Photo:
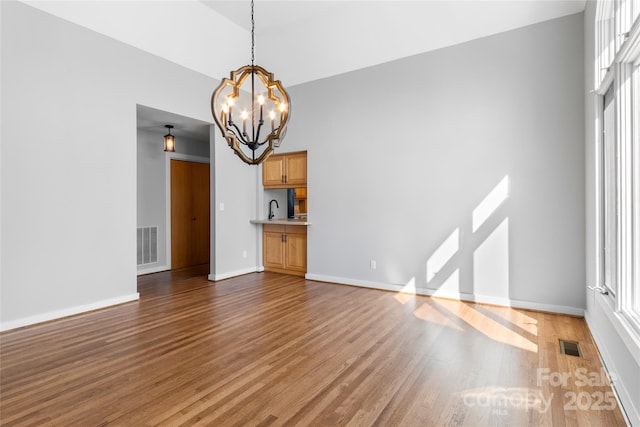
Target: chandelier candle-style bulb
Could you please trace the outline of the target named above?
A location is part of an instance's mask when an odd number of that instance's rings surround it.
[[[260,124],[263,124],[263,108],[264,102],[265,100],[263,95],[261,93],[258,97],[258,102],[260,106],[259,117]]]
[[[221,120],[226,125],[228,125],[229,115],[229,107],[226,103],[222,105],[222,109]]]
[[[248,114],[246,110],[244,110],[241,115],[243,127],[243,134],[246,138],[247,135],[246,130],[246,123],[248,116]]]
[[[228,109],[229,113],[229,122],[232,122],[232,108],[234,104],[234,100],[233,97],[228,97],[227,100]]]
[[[286,133],[287,122],[290,116],[291,108],[289,96],[279,81],[274,79],[274,75],[261,67],[254,64],[254,43],[255,31],[253,17],[254,1],[251,0],[252,28],[251,65],[247,65],[231,72],[229,78],[224,78],[212,94],[211,102],[212,114],[215,122],[229,146],[245,162],[249,164],[260,164],[273,153],[274,149],[279,147]],[[233,108],[241,109],[242,129],[233,120]],[[269,111],[271,130],[263,129],[264,123],[264,107]],[[280,111],[279,118],[275,111]]]

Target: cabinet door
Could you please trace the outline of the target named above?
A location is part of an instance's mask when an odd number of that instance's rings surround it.
[[[294,153],[285,155],[285,169],[286,183],[291,186],[305,186],[307,183],[307,155],[305,151],[300,153]]]
[[[285,161],[283,155],[273,155],[263,162],[263,186],[265,187],[274,186],[283,187],[284,182],[285,170]]]
[[[284,233],[280,232],[263,231],[263,264],[265,268],[277,268],[281,269],[284,268],[285,262],[285,246],[283,240]]]
[[[307,197],[307,188],[305,187],[294,188],[294,198],[297,199],[306,199]]]
[[[296,227],[299,229],[294,233],[287,233],[285,245],[286,247],[285,263],[284,268],[291,271],[296,271],[302,273],[306,273],[307,261],[307,246],[306,229],[303,227]]]

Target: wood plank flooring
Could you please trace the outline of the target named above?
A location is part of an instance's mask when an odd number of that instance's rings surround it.
[[[257,273],[213,283],[206,280],[207,267],[149,275],[139,278],[141,301],[0,334],[0,423],[4,426],[143,426],[147,425],[278,426],[620,426],[625,423],[607,382],[600,376],[599,356],[583,319],[315,282],[275,273]],[[579,341],[585,357],[580,358],[559,354],[558,338]]]

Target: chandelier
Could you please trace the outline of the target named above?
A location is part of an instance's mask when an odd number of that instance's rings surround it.
[[[274,148],[279,147],[286,133],[286,127],[290,114],[290,99],[279,81],[274,80],[273,74],[254,63],[255,37],[254,0],[251,0],[251,65],[244,66],[230,73],[230,78],[224,78],[212,95],[211,104],[213,117],[224,138],[237,155],[247,164],[260,164],[273,153]],[[242,88],[246,84],[250,88]]]

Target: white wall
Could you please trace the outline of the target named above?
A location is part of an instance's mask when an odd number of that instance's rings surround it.
[[[137,135],[137,227],[158,226],[158,255],[157,264],[137,266],[137,271],[145,270],[150,267],[165,267],[167,263],[167,254],[166,245],[167,241],[166,230],[166,187],[165,154],[162,145],[158,148],[158,141],[162,141],[162,134],[146,131],[138,129]],[[156,136],[161,139],[156,140]]]
[[[311,225],[308,231],[308,278],[392,289],[415,286],[422,292],[578,314],[584,309],[584,192],[583,41],[582,14],[578,14],[350,73],[290,88],[293,105],[288,135],[282,147],[286,151],[308,150],[308,179]],[[484,224],[474,231],[473,212],[505,178],[509,180],[509,197],[492,211]],[[376,260],[377,270],[370,269],[371,259]]]
[[[215,245],[211,248],[215,256],[215,269],[209,277],[210,280],[219,280],[246,273],[255,272],[260,264],[258,250],[260,240],[258,235],[262,227],[248,223],[252,219],[257,218],[257,194],[259,183],[262,178],[259,166],[245,164],[237,157],[220,135],[218,130],[215,135],[218,141],[213,147],[212,158],[215,162],[216,172],[216,178],[213,189],[213,197],[212,216],[215,216],[214,225]]]
[[[136,298],[136,103],[212,123],[209,102],[217,81],[60,19],[21,3],[3,1],[1,17],[2,154],[1,161],[1,298],[0,329],[7,329]],[[219,171],[230,174],[215,179],[230,203],[226,213],[232,217],[241,216],[237,209],[245,209],[244,205],[234,202],[236,190],[247,191],[255,197],[255,172],[235,159]],[[223,249],[237,244],[235,237],[248,239],[247,248],[255,250],[255,227],[247,223],[226,224],[227,218],[220,218],[216,226],[229,228],[224,241],[216,242]],[[239,259],[212,262],[218,268],[247,268],[255,265],[255,258]]]
[[[614,385],[632,425],[640,425],[640,344],[626,331],[606,296],[587,290],[585,318],[608,370],[617,380]],[[592,93],[595,83],[595,49],[594,42],[595,2],[588,0],[584,15],[585,61],[585,137],[586,225],[586,283],[592,286],[598,284],[598,250],[596,242],[598,205],[597,196],[599,189],[596,172],[598,146],[595,137],[597,130],[597,113],[596,102],[601,102],[601,98]]]

